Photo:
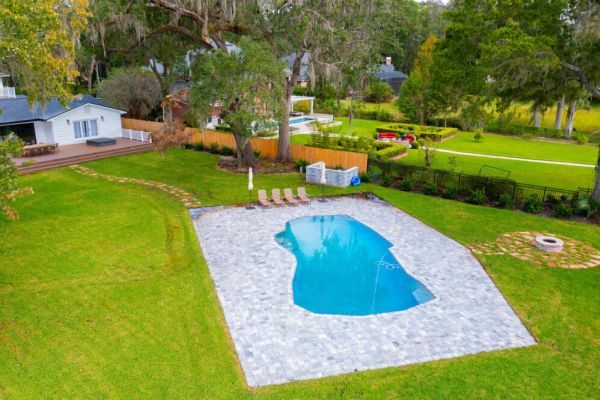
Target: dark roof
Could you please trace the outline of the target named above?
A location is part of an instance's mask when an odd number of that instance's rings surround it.
[[[375,75],[382,80],[399,79],[405,80],[408,77],[404,73],[400,71],[396,71],[392,64],[382,64],[379,68]]]
[[[79,97],[75,97],[72,101],[68,103],[68,107],[62,106],[56,98],[51,98],[47,105],[45,110],[42,110],[39,104],[34,104],[33,109],[30,106],[26,96],[19,96],[12,98],[0,99],[0,125],[4,125],[18,123],[34,121],[45,121],[65,112],[86,104],[91,104],[114,109],[103,101],[90,95],[85,94]]]

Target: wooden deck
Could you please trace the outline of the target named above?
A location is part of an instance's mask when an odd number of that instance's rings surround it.
[[[21,174],[26,174],[48,169],[66,166],[99,159],[149,151],[153,149],[153,145],[151,143],[121,138],[117,138],[117,143],[113,145],[100,147],[90,146],[84,143],[78,144],[60,146],[55,153],[31,157],[19,157],[13,159],[18,167]],[[23,167],[22,164],[35,159],[36,165]]]

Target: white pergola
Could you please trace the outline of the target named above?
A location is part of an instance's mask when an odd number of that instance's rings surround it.
[[[314,104],[314,101],[315,97],[309,96],[300,96],[292,95],[290,101],[290,111],[294,112],[294,105],[296,102],[305,101],[310,101],[310,114],[313,114],[314,108],[313,109]]]

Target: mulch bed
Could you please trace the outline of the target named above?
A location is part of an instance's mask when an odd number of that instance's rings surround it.
[[[270,174],[291,173],[298,172],[298,169],[293,162],[281,162],[276,160],[260,158],[259,165],[252,169],[254,174]],[[247,174],[248,170],[246,167],[238,168],[236,157],[226,156],[221,156],[218,165],[219,168],[230,172]]]

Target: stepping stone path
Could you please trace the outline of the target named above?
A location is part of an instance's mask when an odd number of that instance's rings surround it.
[[[78,165],[73,165],[69,168],[78,173],[96,179],[101,179],[112,182],[137,184],[146,186],[163,191],[180,201],[184,204],[186,208],[197,208],[201,206],[200,201],[193,195],[177,187],[163,183],[149,180],[124,177],[108,175],[96,172],[86,167]]]
[[[583,243],[573,239],[546,233],[532,232],[514,232],[510,233],[505,233],[498,237],[495,242],[488,243],[484,243],[468,246],[475,255],[498,255],[507,254],[524,261],[528,261],[538,265],[542,265],[550,267],[573,269],[583,269],[596,267],[600,265],[600,251],[589,244]],[[564,246],[562,252],[558,253],[550,253],[541,251],[535,247],[535,237],[539,235],[554,236],[564,241]]]

